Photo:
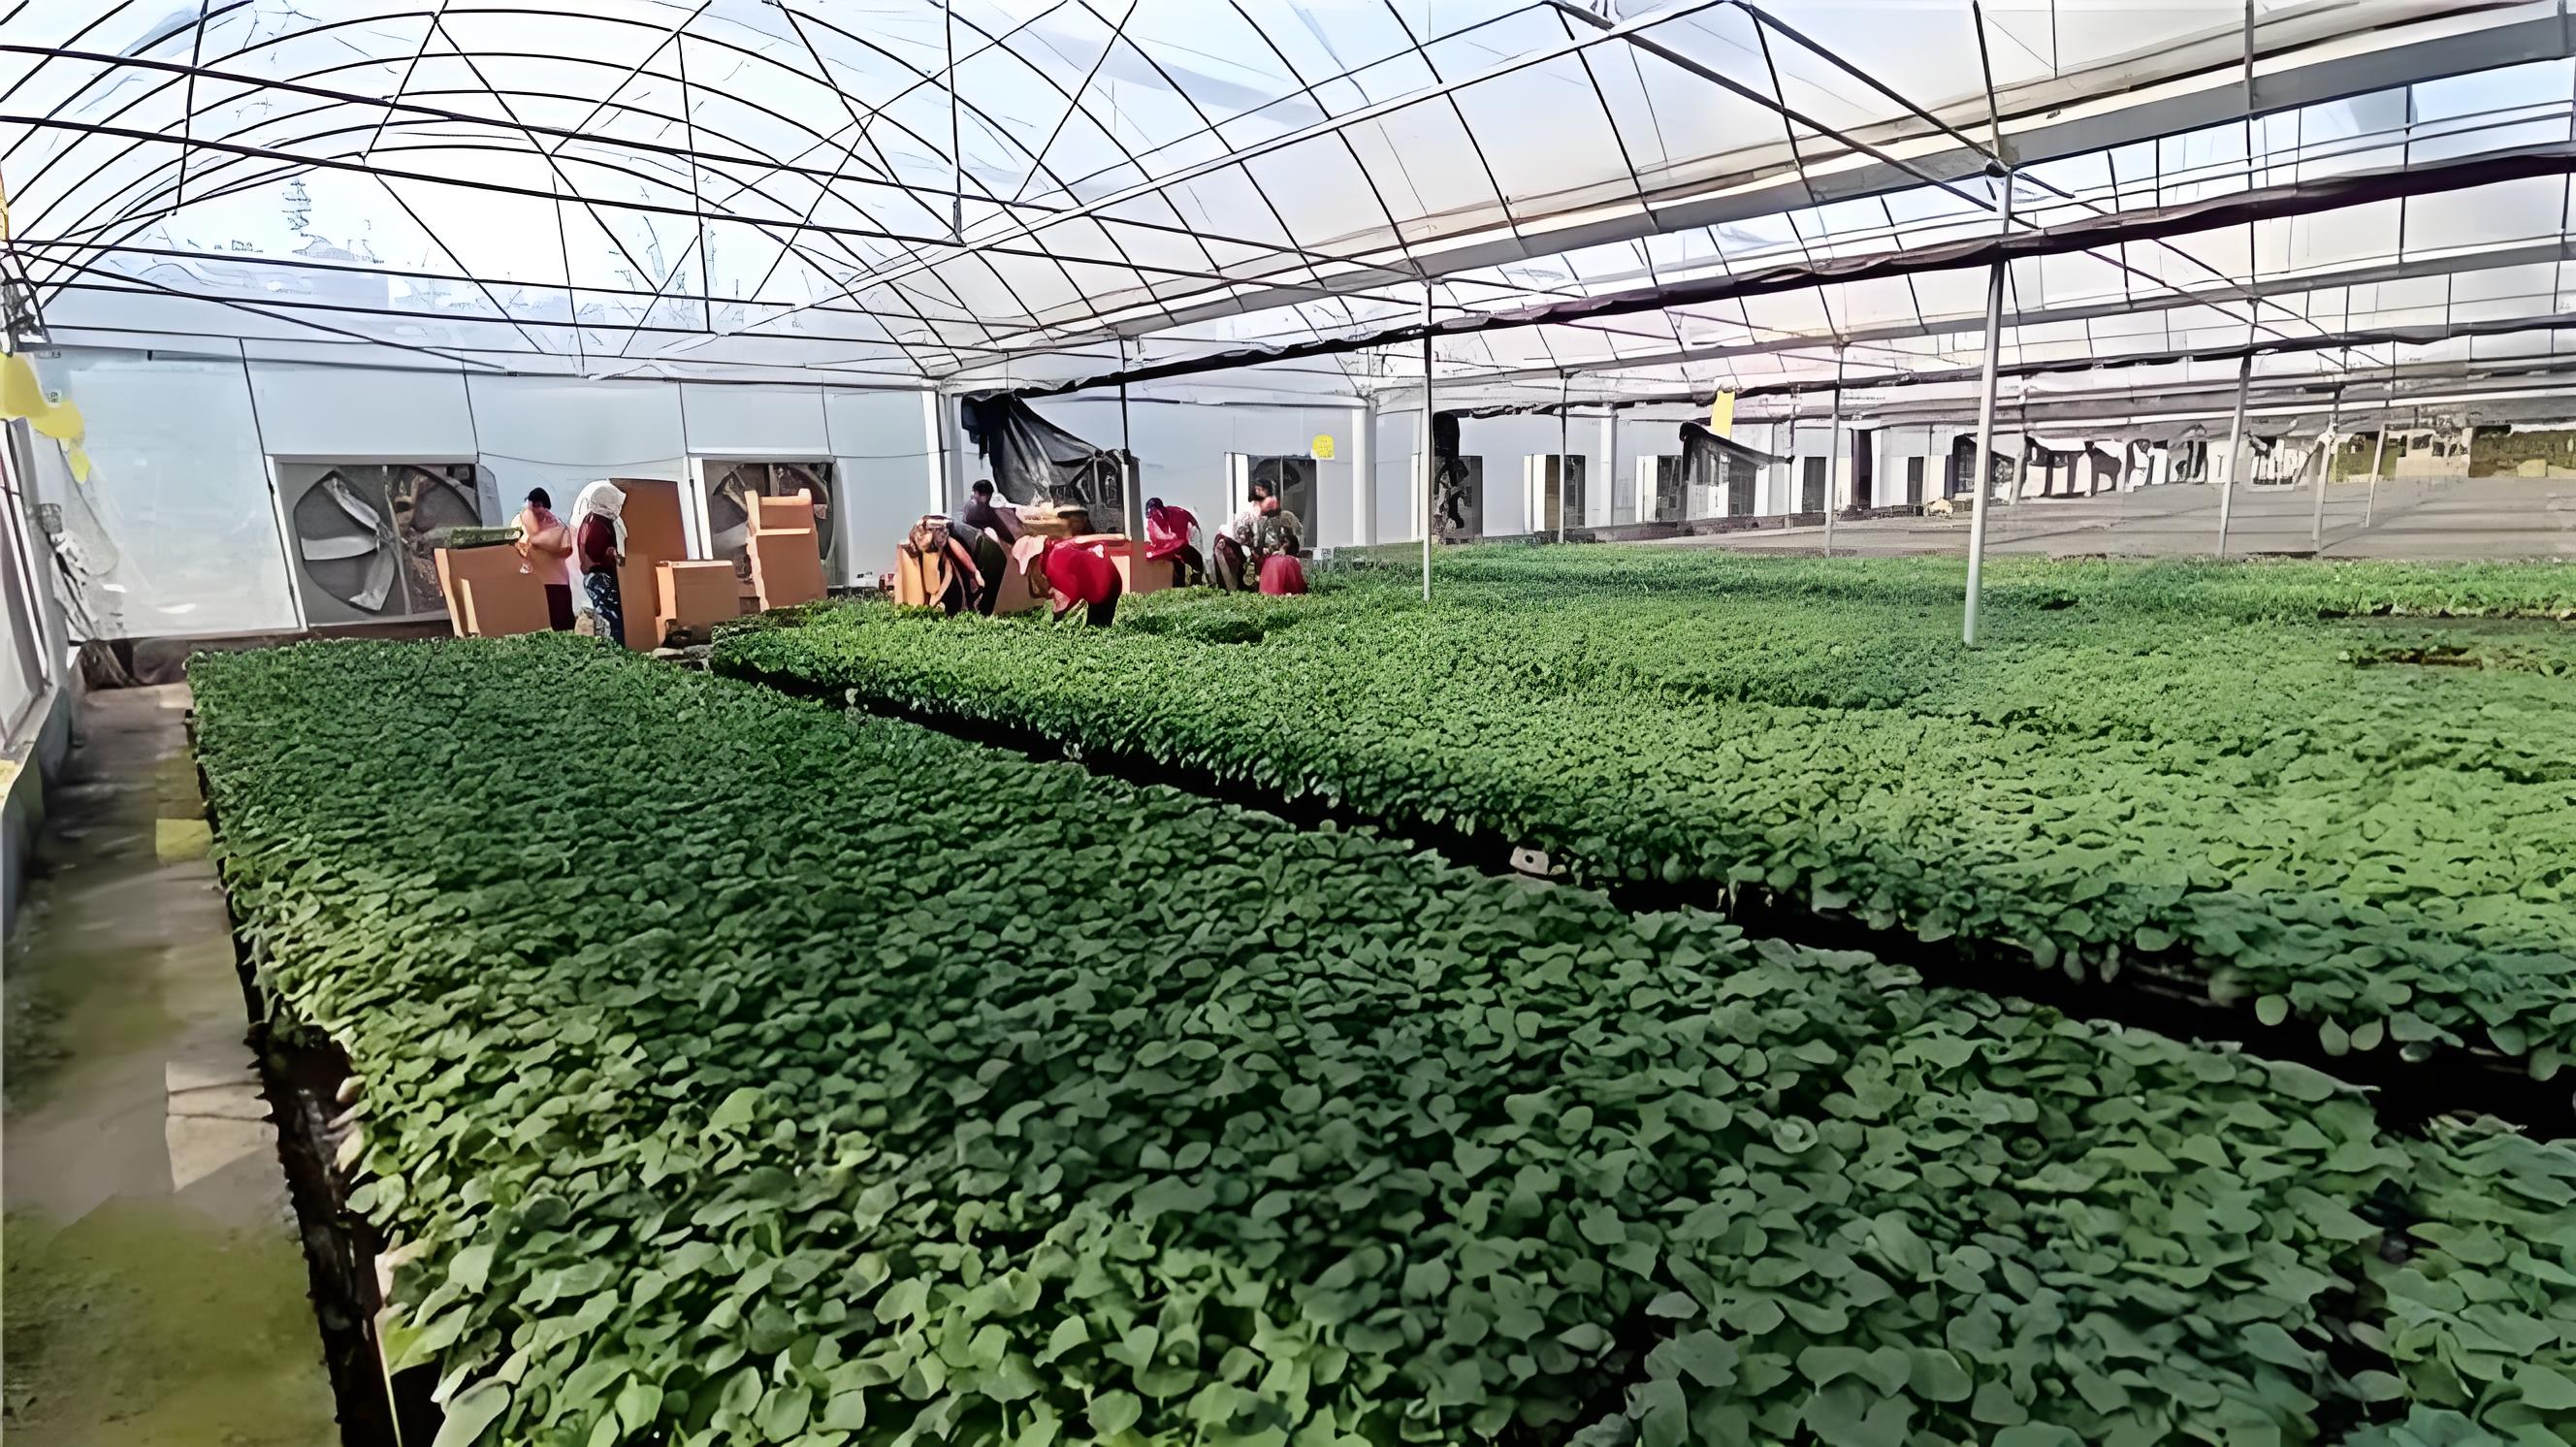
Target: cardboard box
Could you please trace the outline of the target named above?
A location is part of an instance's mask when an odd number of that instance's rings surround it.
[[[794,498],[756,497],[746,544],[757,607],[766,610],[819,600],[825,596],[825,581],[811,495],[801,490]]]
[[[434,550],[433,561],[445,597],[452,628],[458,636],[495,637],[549,630],[551,625],[542,580],[511,545],[498,545],[459,549],[443,548]]]
[[[613,479],[626,498],[621,511],[627,538],[626,560],[618,572],[624,627],[622,640],[628,647],[646,651],[661,645],[660,616],[665,606],[660,590],[659,567],[662,562],[687,560],[679,483],[648,479]]]

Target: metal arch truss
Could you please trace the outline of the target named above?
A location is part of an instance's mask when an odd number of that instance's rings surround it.
[[[1443,8],[1444,28],[1422,31],[1393,3],[1363,22],[1287,0],[910,0],[941,45],[914,45],[898,23],[858,30],[818,0],[391,0],[370,12],[286,21],[251,0],[205,0],[173,19],[164,0],[106,0],[69,35],[0,18],[0,160],[15,213],[10,261],[70,334],[219,333],[389,347],[469,367],[1051,390],[1165,379],[1312,356],[1343,394],[1394,378],[1374,350],[1436,334],[1445,386],[1672,365],[1724,386],[1749,359],[1897,336],[1852,322],[1844,285],[1855,276],[1911,277],[1909,228],[2002,211],[2035,255],[2080,252],[2121,274],[2129,309],[2213,307],[2272,343],[2312,342],[2334,331],[2280,301],[2282,281],[2238,275],[2130,221],[2180,188],[2260,190],[2280,164],[2250,144],[2253,116],[2568,51],[2566,31],[2467,0],[2404,0],[2285,16],[2246,36],[2179,31],[2113,65],[2051,65],[1948,96],[1913,95],[1825,35],[1746,0],[1607,7],[1515,0]],[[189,229],[225,207],[323,173],[370,182],[431,251],[413,260],[216,249]],[[1612,144],[1532,180],[1544,136],[1493,130],[1492,104],[1554,85]],[[1688,106],[1710,97],[1768,118],[1767,133],[1708,154],[1644,156],[1663,96]],[[484,195],[551,218],[558,277],[544,281],[434,197]],[[2244,120],[2243,154],[2120,177],[2106,147]],[[1397,137],[1430,127],[1463,143],[1434,191],[1409,173]],[[1670,345],[1601,356],[1562,349],[1621,314]],[[1813,294],[1819,328],[1764,328],[1742,303],[1789,290]],[[1732,304],[1748,340],[1709,345],[1685,337],[1682,307]],[[1353,186],[1324,206],[1293,172],[1324,157]],[[1427,329],[1391,326],[1438,277],[1443,305]],[[2489,118],[2495,146],[2526,152],[2520,112]],[[1822,67],[1836,80],[1831,114],[1791,69]],[[1505,356],[1490,337],[1534,325],[1535,358]],[[1956,0],[1982,60],[1993,20]],[[2107,188],[2050,172],[2100,157]],[[328,289],[354,278],[384,283],[376,304]],[[740,241],[758,260],[732,278],[715,261]],[[1096,372],[1090,358],[1131,347],[1139,363]],[[1942,327],[1916,300],[1913,336]],[[2041,299],[2014,316],[2064,319]],[[1810,275],[1773,286],[1793,255]],[[223,289],[208,268],[260,282]]]

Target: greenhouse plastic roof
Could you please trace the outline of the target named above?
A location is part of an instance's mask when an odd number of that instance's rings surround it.
[[[2019,167],[2011,226],[2027,232],[2345,175],[2436,168],[2570,141],[2576,74],[2555,0],[2257,0],[2250,70],[2242,0],[1775,0],[581,0],[0,0],[0,174],[8,181],[12,255],[56,340],[530,372],[975,389],[1059,385],[1177,361],[1212,370],[1155,385],[1170,395],[1353,396],[1420,385],[1420,349],[1359,343],[1424,315],[1444,324],[1823,261],[1908,254],[1998,232],[2003,185],[1981,173],[1996,143]],[[2571,310],[2565,169],[2477,188],[2013,261],[2007,360],[2084,357]],[[1533,320],[1439,341],[1439,377],[1484,403],[1594,398],[1957,368],[1976,354],[1984,268],[1956,266],[1580,320]],[[1321,337],[1351,348],[1291,364],[1213,370]],[[2266,366],[2343,365],[2332,353],[2296,352]]]

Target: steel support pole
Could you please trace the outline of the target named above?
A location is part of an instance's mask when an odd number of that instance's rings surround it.
[[[1602,421],[1601,450],[1606,460],[1603,479],[1605,503],[1604,514],[1605,523],[1613,525],[1617,523],[1615,502],[1619,471],[1618,443],[1615,412],[1605,403]],[[1632,498],[1632,521],[1639,520]]]
[[[951,235],[953,240],[962,240],[963,175],[962,164],[962,127],[959,99],[955,88],[957,82],[951,0],[941,0],[944,63],[943,86],[948,91],[951,116]]]
[[[1558,515],[1555,541],[1561,544],[1565,539],[1570,488],[1570,464],[1568,456],[1570,441],[1570,372],[1560,375],[1560,445],[1556,465]]]
[[[1963,645],[1977,645],[1983,558],[1992,499],[1990,482],[1994,419],[1998,386],[1999,330],[2005,280],[2004,263],[1997,261],[1990,269],[1983,342],[1984,354],[1977,437],[1968,491],[1973,501],[1962,631]]]
[[[2372,525],[2375,512],[2375,500],[2383,458],[2388,419],[2384,410],[2374,441],[2370,479],[2366,501],[2364,525],[2365,530]]]
[[[2227,456],[2220,484],[2219,526],[2216,556],[2222,559],[2226,557],[2237,462],[2243,441],[2252,358],[2250,354],[2240,360],[2239,375]]]
[[[1785,490],[1790,494],[1783,506],[1784,515],[1794,515],[1803,501],[1802,495],[1801,462],[1796,452],[1800,401],[1794,386],[1789,394],[1788,439],[1784,449],[1790,476]],[[1758,516],[1760,500],[1757,496],[1755,512]]]
[[[1421,595],[1425,604],[1431,599],[1431,562],[1436,500],[1433,483],[1436,473],[1436,412],[1434,404],[1432,323],[1433,319],[1433,284],[1426,276],[1423,292],[1423,315],[1424,335],[1422,339],[1423,388],[1423,430],[1421,438],[1421,481],[1424,510],[1421,550]]]
[[[2241,82],[2244,108],[2249,117],[2255,112],[2255,34],[2257,18],[2255,0],[2245,0],[2243,12],[2242,45],[2243,49]]]
[[[2380,416],[2380,426],[2375,439],[2370,483],[2366,500],[2364,526],[2365,531],[2372,525],[2375,515],[2375,499],[2380,476],[2386,437],[2398,389],[2397,362],[2396,350],[2392,346],[2388,385]]]
[[[1353,474],[1353,520],[1351,536],[1354,545],[1372,545],[1378,541],[1375,494],[1377,414],[1377,396],[1373,393],[1364,399],[1361,408],[1352,414],[1354,430],[1351,451]]]
[[[1118,391],[1122,482],[1122,505],[1125,511],[1124,530],[1132,540],[1143,537],[1143,509],[1140,471],[1132,450],[1127,382],[1121,380]],[[1121,372],[1127,370],[1128,344],[1126,338],[1120,338]]]
[[[2342,387],[2339,383],[2331,397],[2329,422],[2319,445],[2319,466],[2312,507],[2312,554],[2320,558],[2324,555],[2323,526],[2326,492],[2334,459],[2334,445],[2339,419]]]
[[[1836,375],[1828,443],[1823,550],[1826,557],[1832,556],[1837,485],[1842,446],[1842,385],[1844,374],[1844,347],[1838,343],[1836,350]]]

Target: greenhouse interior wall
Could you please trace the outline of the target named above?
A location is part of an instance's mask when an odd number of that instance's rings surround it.
[[[834,526],[861,571],[879,571],[917,517],[946,506],[942,447],[961,448],[958,486],[985,472],[955,423],[953,406],[927,392],[813,386],[585,380],[287,363],[75,346],[37,357],[41,377],[78,401],[88,419],[92,477],[75,485],[52,447],[35,448],[37,500],[64,505],[68,528],[99,567],[97,634],[109,637],[185,637],[284,632],[302,628],[273,495],[272,462],[479,463],[504,510],[536,486],[566,503],[583,482],[607,476],[685,481],[691,457],[832,459],[841,479]],[[1141,460],[1143,492],[1191,508],[1210,527],[1233,510],[1228,455],[1308,457],[1327,438],[1335,456],[1319,462],[1310,537],[1323,548],[1417,539],[1419,405],[1378,410],[1370,444],[1357,447],[1363,407],[1138,399],[1126,406],[1126,438]],[[1461,454],[1484,459],[1483,536],[1536,532],[1521,474],[1525,459],[1566,451],[1583,460],[1584,510],[1569,526],[1635,522],[1638,460],[1677,452],[1677,418],[1621,414],[1615,421],[1578,406],[1568,425],[1538,413],[1463,419]],[[1122,408],[1114,395],[1037,400],[1038,413],[1101,446],[1119,444]],[[1827,424],[1739,426],[1745,445],[1799,458],[1826,456],[1836,436]],[[1764,467],[1756,511],[1767,515],[1797,510],[1795,467]],[[1903,472],[1898,445],[1933,448],[1929,429],[1909,445],[1883,434],[1880,476]],[[1853,431],[1842,431],[1837,495],[1849,498]],[[1367,464],[1374,480],[1364,507],[1354,491],[1355,468]]]

